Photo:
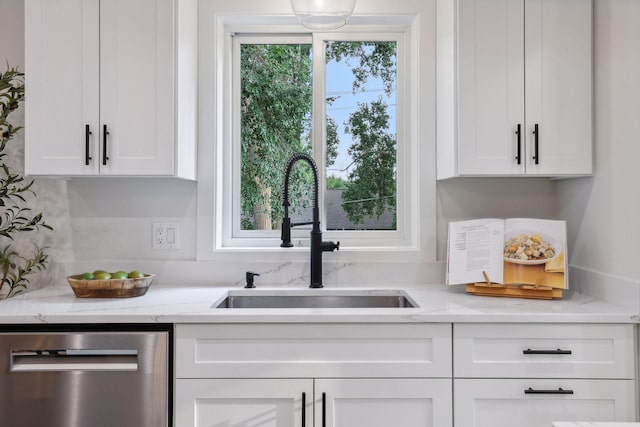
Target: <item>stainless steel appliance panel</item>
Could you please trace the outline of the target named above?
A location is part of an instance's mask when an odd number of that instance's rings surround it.
[[[4,426],[39,427],[163,427],[168,425],[168,391],[169,335],[167,331],[115,332],[88,331],[84,332],[0,332],[0,424]]]

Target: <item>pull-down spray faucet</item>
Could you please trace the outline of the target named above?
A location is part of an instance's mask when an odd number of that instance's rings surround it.
[[[312,157],[303,153],[295,153],[289,160],[287,164],[285,174],[283,196],[284,216],[281,231],[282,247],[293,247],[291,240],[291,227],[303,225],[312,225],[312,229],[310,233],[310,267],[311,273],[310,288],[322,288],[322,252],[326,251],[331,252],[335,250],[339,250],[339,242],[335,243],[332,241],[322,241],[322,235],[320,228],[318,194],[319,189],[318,178],[318,173],[316,164]],[[289,217],[288,209],[290,205],[289,198],[289,185],[290,173],[295,163],[300,160],[306,161],[312,169],[314,185],[313,192],[312,221],[308,222],[292,223]]]

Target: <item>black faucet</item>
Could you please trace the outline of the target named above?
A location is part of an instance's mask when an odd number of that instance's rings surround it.
[[[332,241],[322,241],[322,234],[320,230],[318,194],[319,189],[318,178],[318,173],[316,164],[312,157],[303,153],[296,153],[288,161],[285,174],[283,196],[284,217],[282,222],[281,233],[281,247],[293,247],[291,240],[291,227],[303,225],[312,225],[312,229],[310,233],[310,288],[322,288],[322,252],[325,251],[331,252],[335,250],[339,250],[339,242],[335,243]],[[289,182],[291,169],[298,160],[303,160],[307,162],[312,169],[314,182],[312,214],[312,222],[291,223],[289,216],[288,209],[290,205],[289,198]]]

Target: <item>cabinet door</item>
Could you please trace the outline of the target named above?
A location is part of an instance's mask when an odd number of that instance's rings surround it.
[[[549,427],[553,421],[633,421],[635,416],[635,393],[633,380],[573,380],[561,379],[547,380],[509,379],[492,380],[474,379],[454,379],[455,425],[462,427]],[[556,394],[559,390],[571,394]]]
[[[178,379],[176,383],[176,403],[175,426],[180,427],[258,426],[263,427],[312,427],[313,384],[311,379]]]
[[[524,0],[459,0],[457,30],[458,43],[457,62],[458,72],[458,100],[457,104],[458,118],[457,150],[459,175],[488,175],[521,174],[525,171],[523,134],[524,128],[524,19]],[[521,133],[520,139],[517,134],[519,128]]]
[[[430,426],[445,427],[452,425],[451,379],[322,379],[315,381],[315,426],[336,427],[387,427],[391,426],[414,427],[426,427]]]
[[[25,70],[26,100],[25,123],[25,173],[31,175],[81,175],[98,173],[98,154],[97,150],[99,115],[99,0],[25,0]]]
[[[591,22],[592,0],[526,0],[525,20],[526,88],[527,174],[542,175],[592,174],[592,45]],[[537,152],[534,131],[538,124],[538,147]]]
[[[174,175],[174,120],[174,0],[100,0],[100,57],[101,65],[100,96],[101,137],[100,156],[101,174],[134,175]],[[105,146],[105,125],[108,132]],[[105,151],[108,158],[102,158]]]

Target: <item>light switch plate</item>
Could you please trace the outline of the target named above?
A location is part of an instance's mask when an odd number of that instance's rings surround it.
[[[180,240],[179,239],[179,223],[153,223],[152,232],[152,245],[153,249],[163,250],[168,249],[179,249]]]

